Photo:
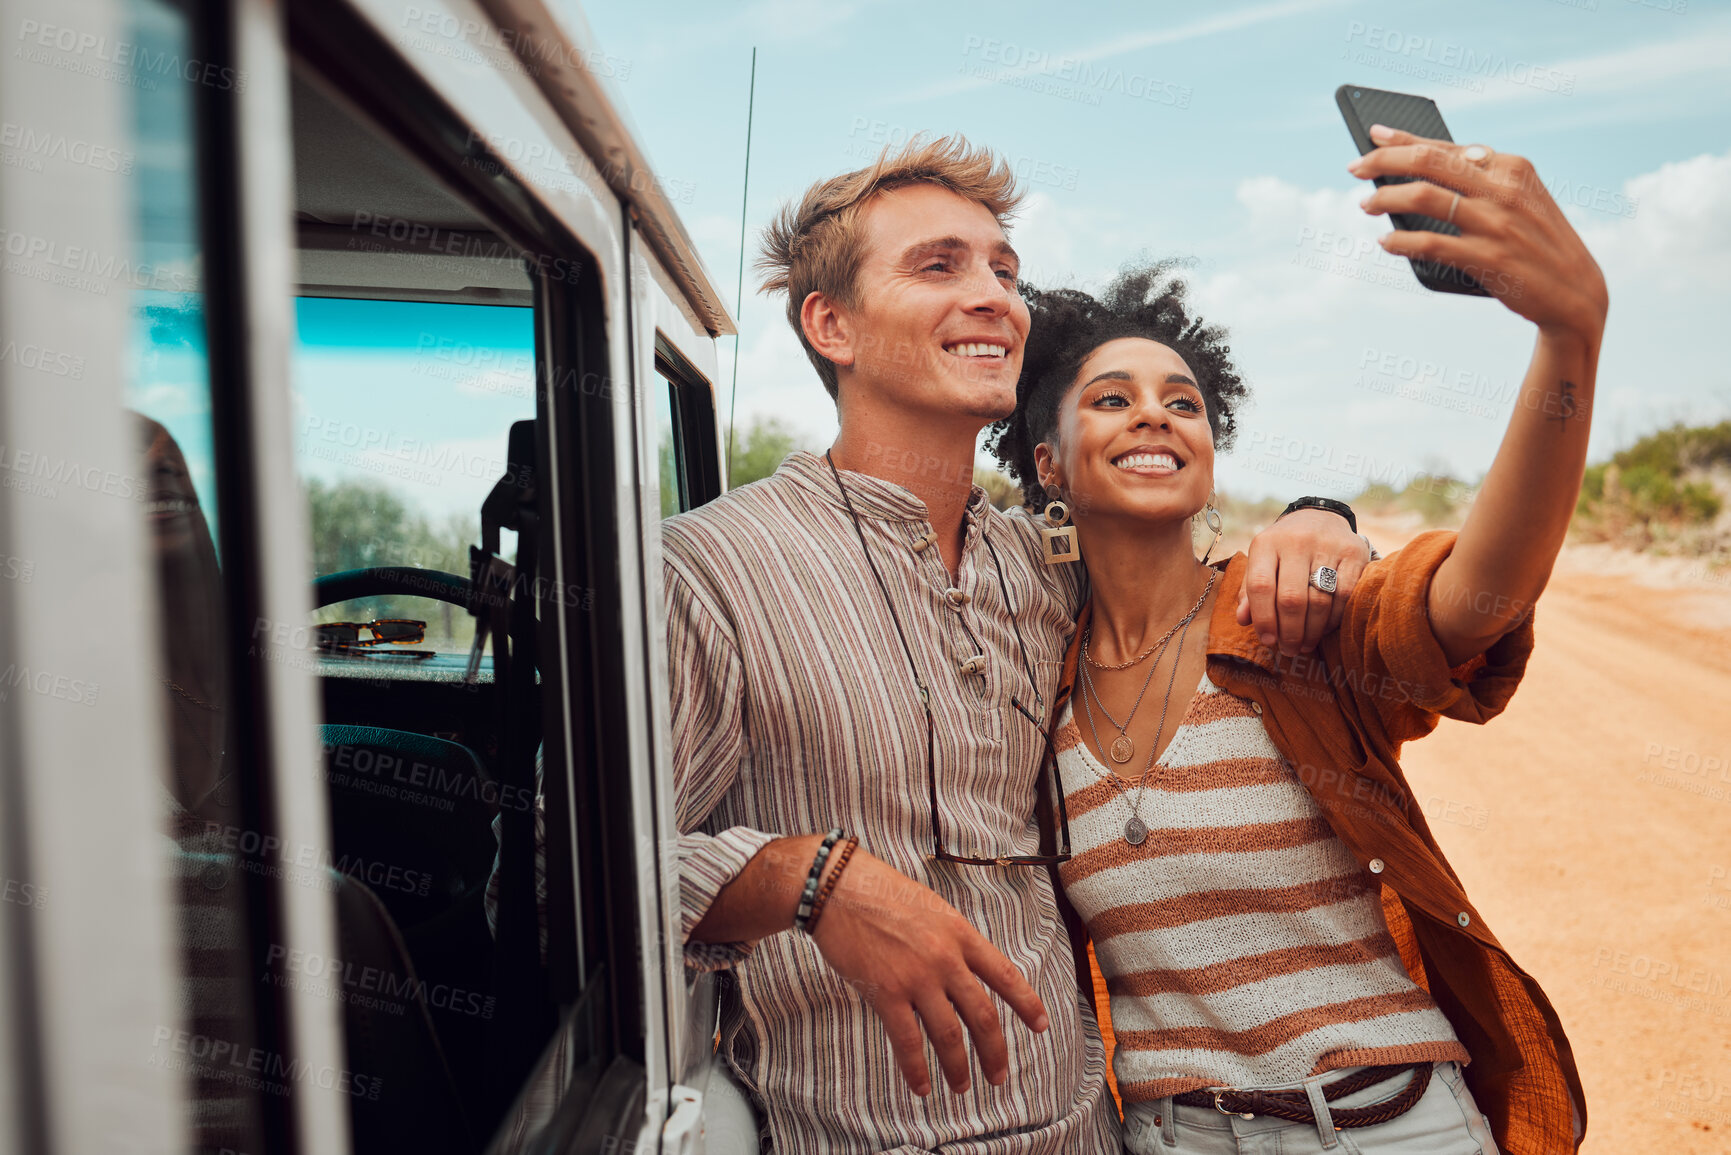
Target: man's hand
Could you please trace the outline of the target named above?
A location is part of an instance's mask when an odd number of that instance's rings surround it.
[[[1043,1003],[1016,967],[938,894],[857,847],[816,922],[814,941],[823,957],[884,1021],[899,1069],[916,1095],[929,1095],[931,1082],[923,1041],[929,1035],[950,1089],[961,1094],[971,1086],[966,1040],[970,1033],[988,1082],[1000,1086],[1008,1079],[1008,1052],[988,986],[1006,1001],[1029,1028],[1042,1033],[1049,1024]],[[790,929],[806,877],[823,838],[817,834],[778,839],[761,849],[734,880],[723,887],[689,937],[696,942],[748,942]],[[822,877],[835,867],[833,852]]]
[[[1340,515],[1323,510],[1301,509],[1284,516],[1255,536],[1248,550],[1249,565],[1237,610],[1237,622],[1257,628],[1262,644],[1289,656],[1313,650],[1325,634],[1339,627],[1348,600],[1369,558],[1369,546]],[[1310,576],[1320,566],[1329,566],[1338,572],[1337,590],[1331,595],[1310,585]]]
[[[1049,1025],[1044,1005],[1018,969],[938,894],[857,848],[818,922],[814,940],[827,962],[869,1003],[884,1022],[902,1076],[918,1096],[930,1093],[930,1074],[922,1042],[929,1035],[949,1087],[958,1095],[971,1086],[966,1041],[970,1034],[988,1083],[1001,1086],[1008,1078],[1008,1049],[988,987],[1002,997],[1031,1030],[1042,1033]]]

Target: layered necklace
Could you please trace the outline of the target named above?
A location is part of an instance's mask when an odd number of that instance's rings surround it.
[[[1212,571],[1206,588],[1185,616],[1136,659],[1117,665],[1095,663],[1088,654],[1092,627],[1084,634],[1080,667],[1083,707],[1096,745],[1121,765],[1134,758],[1135,744],[1127,733],[1173,634],[1178,634],[1178,644],[1151,749],[1142,774],[1136,780],[1137,792],[1134,799],[1125,799],[1132,811],[1124,827],[1125,841],[1132,846],[1141,846],[1149,832],[1138,811],[1147,787],[1148,779],[1155,765],[1159,736],[1163,733],[1178,668],[1189,627],[1211,592],[1219,575],[1217,571]],[[1131,710],[1122,724],[1112,717],[1096,687],[1089,669],[1114,670],[1127,669],[1157,652],[1148,674]],[[1094,713],[1095,705],[1119,734],[1109,748],[1101,741]],[[1116,773],[1108,772],[1104,775],[1121,797],[1125,796],[1123,783]]]

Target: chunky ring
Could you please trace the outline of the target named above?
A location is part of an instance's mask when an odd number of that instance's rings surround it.
[[[1338,584],[1338,574],[1335,569],[1327,566],[1319,566],[1310,576],[1309,585],[1327,594],[1335,594]]]
[[[1455,193],[1448,212],[1445,223],[1452,225],[1454,223],[1455,213],[1462,198],[1459,193]]]
[[[1462,152],[1462,157],[1481,168],[1487,167],[1494,152],[1490,147],[1480,144],[1473,144],[1465,147]]]

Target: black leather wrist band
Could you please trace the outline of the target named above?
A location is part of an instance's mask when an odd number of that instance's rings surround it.
[[[1347,503],[1323,497],[1307,496],[1295,500],[1287,505],[1280,516],[1284,516],[1300,509],[1316,509],[1334,513],[1346,519],[1353,533],[1358,533],[1355,513]]]
[[[822,874],[834,845],[843,835],[842,828],[832,828],[827,834],[817,852],[805,883],[796,913],[795,924],[798,929],[807,929]]]

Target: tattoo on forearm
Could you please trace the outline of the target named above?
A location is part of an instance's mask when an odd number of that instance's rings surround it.
[[[1567,423],[1576,414],[1577,404],[1575,394],[1576,387],[1574,383],[1564,379],[1560,384],[1560,397],[1556,415],[1560,430],[1566,429]]]

